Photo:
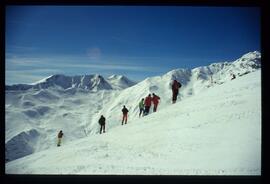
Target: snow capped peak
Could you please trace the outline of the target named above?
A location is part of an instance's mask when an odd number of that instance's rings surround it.
[[[115,89],[122,89],[133,86],[135,83],[136,85],[136,83],[130,80],[126,77],[122,75],[113,75],[107,78],[107,79],[113,87]]]
[[[255,52],[250,52],[246,54],[245,54],[240,58],[236,60],[236,61],[232,63],[239,68],[246,70],[249,72],[254,71],[256,69],[260,68],[261,66],[261,53],[257,51],[253,51]]]
[[[92,84],[91,88],[95,90],[95,91],[103,89],[112,89],[111,85],[100,75],[99,74],[95,74],[93,78],[91,80]]]
[[[65,90],[71,88],[79,88],[89,90],[95,90],[93,91],[101,90],[122,89],[129,87],[135,84],[135,83],[125,77],[121,75],[114,75],[107,79],[109,80],[104,79],[104,77],[98,74],[90,75],[64,76],[66,75],[60,74],[55,74],[57,75],[52,75],[33,83],[29,85],[25,84],[20,84],[16,85],[6,86],[6,90],[27,90],[31,88],[36,89],[43,89],[59,87]]]
[[[122,75],[117,75],[115,74],[110,76],[107,78],[112,80],[113,79],[118,79],[122,77]]]
[[[31,85],[37,85],[35,84],[46,82],[47,80],[48,79],[54,76],[52,75],[51,75],[47,77],[35,82],[30,84]]]
[[[122,75],[114,75],[116,74],[110,76],[109,75],[108,80],[115,80],[122,81],[120,80],[125,81],[123,80],[128,81],[132,81],[130,80],[126,77]]]
[[[245,54],[241,57],[234,62],[236,63],[240,63],[238,62],[244,63],[255,62],[253,63],[260,64],[261,57],[261,53],[257,51],[253,51],[255,52],[250,52],[246,54]]]
[[[248,53],[243,55],[240,59],[244,59],[249,60],[247,59],[253,60],[254,59],[261,58],[261,53],[257,51],[252,51],[254,52],[250,52]]]
[[[176,80],[182,83],[183,84],[187,84],[188,81],[192,74],[191,75],[191,70],[189,69],[177,68],[179,69],[175,69],[170,71],[162,76],[163,80],[170,81]]]
[[[93,78],[97,80],[98,80],[104,77],[102,77],[102,76],[98,74],[94,74],[94,77]]]
[[[208,86],[208,87],[212,84],[210,83],[221,84],[226,81],[231,80],[231,75],[233,74],[241,76],[254,71],[261,67],[261,54],[257,51],[253,51],[255,52],[250,52],[244,55],[240,58],[232,62],[225,62],[213,63],[208,66],[202,66],[191,69],[185,69],[181,68],[172,70],[161,77],[166,81],[170,80],[171,81],[175,79],[181,82],[185,86],[190,83],[193,89],[189,91],[194,92],[194,89],[198,90],[199,89],[203,89]],[[187,94],[193,94],[188,91]],[[151,80],[153,79],[148,79]]]

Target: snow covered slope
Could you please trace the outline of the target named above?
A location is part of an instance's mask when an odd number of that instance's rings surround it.
[[[150,93],[155,93],[162,98],[158,110],[161,110],[171,105],[171,94],[170,83],[172,79],[176,79],[182,82],[178,101],[182,101],[224,84],[231,82],[230,78],[232,73],[236,74],[236,79],[240,78],[251,72],[257,71],[260,67],[260,53],[255,51],[247,54],[234,62],[216,63],[208,66],[200,67],[191,70],[187,69],[175,69],[161,76],[147,78],[136,85],[125,77],[114,75],[106,79],[99,75],[94,75],[69,77],[61,75],[54,75],[40,81],[27,90],[21,90],[21,87],[12,86],[12,90],[6,90],[6,129],[5,133],[6,160],[7,162],[39,151],[55,147],[57,133],[62,129],[66,136],[65,142],[67,143],[88,136],[97,134],[99,129],[98,120],[102,113],[108,120],[107,128],[111,129],[121,125],[121,121],[122,115],[121,110],[123,105],[126,105],[129,110],[129,121],[138,121],[138,105],[139,101]],[[18,85],[26,88],[24,85]]]
[[[165,175],[261,175],[261,71],[259,69],[234,80],[229,80],[219,85],[214,85],[195,95],[183,99],[175,104],[169,104],[146,117],[134,119],[124,126],[117,126],[107,129],[107,133],[100,135],[94,135],[70,142],[66,140],[71,134],[66,134],[63,140],[63,146],[41,151],[7,163],[5,168],[7,174],[100,174]],[[151,80],[147,78],[144,82],[152,85]],[[110,125],[113,121],[109,120],[106,124]],[[122,93],[128,93],[126,88]]]
[[[67,134],[72,134],[68,140],[78,139],[87,135],[86,129],[92,116],[100,110],[104,103],[115,96],[119,90],[122,90],[135,84],[135,83],[123,76],[115,76],[117,80],[112,80],[112,78],[106,79],[99,75],[70,76],[58,75],[53,75],[39,81],[30,85],[26,84],[22,84],[6,86],[6,137],[5,141],[6,145],[6,161],[14,160],[37,151],[43,150],[55,145],[54,139],[57,132],[64,127]],[[31,132],[36,132],[33,138]]]
[[[55,146],[55,139],[58,131],[63,129],[64,133],[68,135],[66,142],[84,137],[89,133],[85,131],[91,120],[92,116],[98,112],[103,107],[103,103],[106,103],[120,92],[103,90],[95,92],[77,91],[75,94],[66,92],[67,93],[61,93],[51,89],[34,91],[36,90],[29,90],[23,93],[16,91],[12,91],[6,92],[6,118],[5,116],[6,124],[5,138],[6,148],[6,162],[32,153],[38,151],[50,148]],[[26,139],[22,145],[20,141],[19,142],[21,135],[28,136],[30,131],[38,132],[34,139]]]

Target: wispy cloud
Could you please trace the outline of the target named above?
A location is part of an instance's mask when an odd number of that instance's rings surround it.
[[[68,57],[64,58],[57,58],[53,59],[47,58],[22,58],[12,57],[14,58],[10,58],[6,59],[7,66],[13,65],[18,66],[33,67],[40,68],[44,67],[51,68],[63,69],[68,68],[82,68],[89,69],[110,70],[115,70],[136,71],[143,71],[147,72],[156,71],[160,70],[162,68],[159,66],[152,66],[140,65],[135,63],[113,62],[109,61],[107,62],[91,63],[87,62],[87,59],[85,58],[76,63],[77,59],[72,62],[71,61],[73,58]]]
[[[22,70],[7,70],[6,72],[13,74],[17,73],[15,72],[26,73],[61,73],[64,71],[60,69],[48,69],[44,68],[46,69],[34,69],[24,70],[26,69]]]
[[[134,71],[146,71],[144,72],[154,71],[160,69],[160,67],[156,67],[142,66],[135,66],[137,65],[132,66],[116,65],[104,64],[100,65],[96,64],[65,64],[65,67],[72,68],[86,68],[91,69],[108,70],[117,70]],[[57,64],[53,66],[60,66]]]
[[[14,49],[27,50],[34,50],[38,48],[30,46],[24,46],[14,45],[10,47]]]
[[[23,58],[18,58],[17,56],[13,56],[12,58],[7,59],[7,64],[10,64],[20,66],[37,66],[43,63],[39,58],[29,58],[31,59]]]
[[[33,46],[19,45],[7,45],[6,48],[6,52],[14,53],[29,52],[35,51],[39,49],[38,48]]]

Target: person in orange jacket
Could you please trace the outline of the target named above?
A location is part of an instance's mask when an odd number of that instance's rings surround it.
[[[152,96],[152,101],[154,105],[153,112],[156,112],[157,108],[160,98],[159,96],[158,96],[154,93],[152,93],[153,97]]]

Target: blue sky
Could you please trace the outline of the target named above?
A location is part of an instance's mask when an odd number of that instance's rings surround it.
[[[124,75],[136,81],[152,76],[161,75],[173,69],[180,68],[192,68],[207,65],[214,62],[232,61],[251,51],[260,51],[260,9],[255,7],[200,7],[172,6],[6,6],[6,34],[5,38],[6,70],[6,84],[23,83],[31,83],[53,74],[78,75],[97,73],[107,77],[113,74]]]

